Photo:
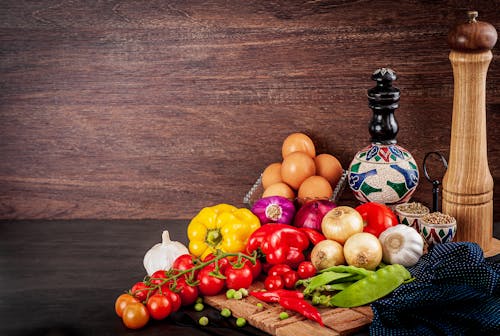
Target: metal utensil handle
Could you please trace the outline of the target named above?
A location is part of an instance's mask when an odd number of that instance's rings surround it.
[[[446,170],[448,168],[448,164],[446,159],[445,158],[441,153],[437,152],[428,152],[425,156],[423,162],[423,167],[424,175],[427,180],[432,183],[433,187],[432,191],[433,195],[433,200],[432,211],[434,212],[439,211],[439,186],[441,185],[441,181],[438,179],[433,179],[430,177],[428,172],[426,162],[427,164],[427,159],[432,155],[437,155],[443,164]]]

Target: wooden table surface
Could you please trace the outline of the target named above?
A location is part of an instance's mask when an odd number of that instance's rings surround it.
[[[161,322],[150,322],[146,328],[138,331],[127,330],[114,312],[114,302],[117,296],[143,278],[146,273],[142,265],[143,257],[147,250],[160,241],[162,230],[168,229],[173,240],[187,243],[186,230],[187,220],[97,220],[39,221],[0,221],[0,327],[0,335],[48,335],[163,335],[167,334],[184,335],[266,335],[253,327],[236,328],[233,320],[221,320],[214,309],[207,308],[202,314],[186,308]],[[199,328],[194,321],[203,314],[208,315],[211,321],[220,320],[215,326]],[[495,236],[500,239],[500,223],[495,223]]]

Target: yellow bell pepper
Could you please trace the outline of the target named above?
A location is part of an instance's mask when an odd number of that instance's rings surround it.
[[[190,222],[187,229],[189,244],[189,249],[190,253],[198,257],[204,258],[209,254],[216,251],[218,249],[224,252],[235,253],[244,251],[249,237],[254,231],[260,227],[260,220],[251,211],[245,208],[240,208],[227,204],[220,204],[210,207],[204,207]]]

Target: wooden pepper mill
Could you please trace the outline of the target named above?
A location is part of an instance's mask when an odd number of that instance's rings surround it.
[[[451,30],[448,36],[448,42],[452,50],[449,56],[453,69],[454,81],[454,95],[449,162],[448,168],[443,180],[442,201],[442,211],[456,218],[457,224],[456,241],[470,241],[478,243],[485,252],[490,248],[493,235],[493,180],[488,166],[487,153],[486,118],[485,99],[487,69],[492,58],[492,51],[497,39],[497,33],[494,27],[489,23],[477,21],[478,12],[470,11],[468,15],[468,22],[457,26]]]

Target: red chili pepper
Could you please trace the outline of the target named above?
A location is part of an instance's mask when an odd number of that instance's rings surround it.
[[[324,326],[321,316],[318,310],[307,301],[303,299],[291,297],[282,297],[279,301],[280,305],[286,309],[294,311],[300,314],[309,319],[318,323],[322,326]]]
[[[251,295],[264,302],[271,303],[275,303],[279,301],[284,298],[292,298],[303,299],[304,296],[302,292],[292,290],[276,289],[278,290],[266,291],[253,291],[249,293]]]
[[[308,238],[312,245],[316,245],[317,244],[321,241],[325,240],[326,238],[324,235],[316,230],[310,228],[306,228],[302,227],[304,228],[299,228],[299,231],[301,231],[306,234]]]

